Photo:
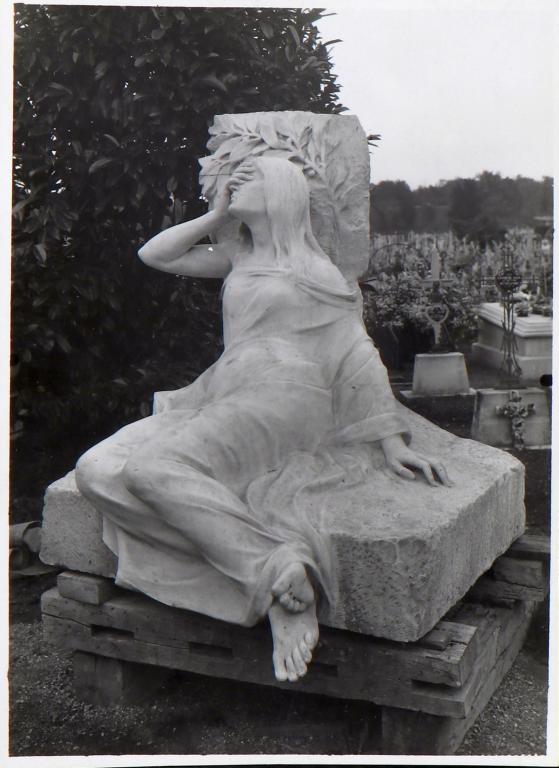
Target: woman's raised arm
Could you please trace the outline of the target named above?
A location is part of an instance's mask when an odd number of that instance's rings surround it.
[[[138,255],[146,265],[167,272],[194,277],[223,277],[231,270],[231,264],[227,249],[222,245],[195,245],[202,239],[220,227],[226,219],[230,200],[230,191],[227,185],[219,197],[213,210],[195,219],[169,228],[161,232],[148,241],[139,251]]]

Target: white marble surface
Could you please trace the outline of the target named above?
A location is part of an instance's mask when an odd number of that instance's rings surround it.
[[[403,408],[393,396],[383,364],[363,325],[361,296],[355,281],[368,259],[368,154],[364,132],[355,118],[294,113],[217,116],[211,134],[211,157],[203,161],[202,183],[211,206],[207,214],[160,232],[140,249],[140,258],[148,265],[173,274],[223,278],[224,353],[190,386],[156,396],[156,413],[127,426],[87,452],[76,466],[76,485],[92,506],[83,501],[69,478],[49,490],[45,510],[44,560],[91,572],[114,568],[104,549],[91,543],[99,538],[118,559],[116,584],[137,589],[164,603],[249,626],[268,615],[273,635],[276,677],[294,681],[303,675],[318,637],[317,613],[323,623],[400,640],[414,640],[429,630],[523,529],[523,466],[505,453],[450,435]],[[99,552],[101,567],[92,562],[92,552]],[[445,463],[456,484],[448,482]],[[212,246],[199,242],[211,235]]]
[[[333,488],[309,488],[300,500],[310,521],[330,544],[339,581],[339,601],[335,615],[323,622],[329,625],[398,640],[413,641],[427,632],[524,530],[524,470],[522,464],[507,453],[477,442],[454,437],[412,412],[403,411],[413,431],[412,445],[431,453],[435,447],[444,454],[455,487],[435,489],[422,480],[399,480],[386,471],[381,453],[374,450],[364,468],[354,468],[352,482]],[[48,563],[106,576],[114,576],[114,562],[101,537],[101,515],[78,493],[72,473],[51,485],[45,501],[42,559]],[[279,506],[286,504],[280,481],[274,491]],[[298,457],[294,457],[300,473],[306,470]]]
[[[525,317],[515,316],[515,335],[522,337],[536,337],[538,336],[551,337],[553,328],[553,319],[549,317],[545,317],[541,315],[532,314]],[[487,302],[482,303],[478,311],[478,316],[482,319],[501,328],[503,320],[503,306],[498,302]]]

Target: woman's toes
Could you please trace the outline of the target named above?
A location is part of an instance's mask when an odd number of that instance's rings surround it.
[[[311,650],[315,647],[318,639],[318,637],[313,634],[311,631],[305,633],[304,638],[306,644],[310,651]]]
[[[279,681],[284,681],[288,679],[288,675],[285,664],[285,660],[283,656],[279,653],[273,653],[273,660],[274,668],[276,679]]]
[[[279,597],[279,601],[282,606],[287,610],[293,613],[293,601],[289,594],[290,593],[284,593]]]
[[[299,648],[301,655],[303,659],[306,664],[310,663],[312,659],[312,655],[311,651],[308,646],[304,640],[300,640],[299,644]]]
[[[292,656],[288,656],[285,661],[285,665],[287,672],[287,679],[291,682],[295,682],[299,676],[295,668],[294,663],[291,657]]]
[[[285,593],[280,595],[278,599],[283,608],[291,613],[299,613],[305,610],[305,605],[300,601],[293,597],[289,593]]]
[[[307,668],[306,664],[298,647],[294,646],[292,653],[292,656],[295,668],[299,676],[299,678],[306,674]]]

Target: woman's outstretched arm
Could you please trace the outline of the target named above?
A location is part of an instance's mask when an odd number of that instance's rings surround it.
[[[148,241],[139,251],[139,256],[146,265],[167,272],[194,277],[224,277],[232,269],[227,248],[222,245],[195,245],[202,239],[217,229],[226,221],[230,198],[230,192],[228,184],[216,201],[214,209],[195,219],[169,228],[161,232]]]

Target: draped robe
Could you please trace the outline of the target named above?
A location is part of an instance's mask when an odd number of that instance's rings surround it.
[[[175,391],[157,393],[155,414],[125,427],[86,453],[77,466],[78,488],[103,514],[105,543],[118,557],[117,584],[140,591],[162,602],[247,626],[263,618],[272,603],[272,584],[289,562],[303,562],[319,595],[319,615],[326,616],[335,608],[337,583],[335,565],[321,528],[306,514],[305,501],[309,493],[326,493],[338,483],[360,482],[367,470],[367,446],[396,433],[408,438],[407,427],[397,409],[384,366],[362,323],[360,295],[337,282],[324,284],[283,268],[240,266],[235,266],[223,284],[224,351],[219,360],[190,385]]]

